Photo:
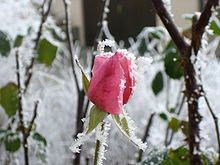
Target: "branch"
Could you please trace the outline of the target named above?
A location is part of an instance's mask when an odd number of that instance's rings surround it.
[[[80,93],[80,89],[79,84],[75,70],[74,59],[74,51],[73,40],[71,30],[71,24],[69,10],[69,5],[67,1],[68,0],[63,0],[64,5],[65,9],[65,13],[66,27],[66,33],[68,41],[69,49],[70,50],[71,62],[72,71],[76,85],[76,86],[78,93]]]
[[[173,20],[170,14],[164,6],[164,4],[162,0],[152,0],[153,3],[157,13],[158,14],[160,18],[170,35],[177,47],[181,54],[181,55],[185,55],[188,50],[190,46],[185,41],[183,37],[178,30],[176,25],[175,25]]]
[[[23,114],[23,110],[22,99],[23,93],[21,85],[20,74],[20,65],[19,56],[19,52],[20,51],[16,50],[16,61],[17,77],[18,93],[18,110],[20,126],[23,137],[23,141],[24,155],[25,165],[29,165],[28,148],[28,143],[27,139],[26,134],[24,123]]]
[[[27,138],[28,138],[33,127],[34,122],[37,116],[37,112],[39,101],[36,101],[35,103],[34,112],[32,118],[31,122],[30,120],[30,125],[28,130],[26,134]]]
[[[218,0],[208,0],[204,8],[198,21],[197,21],[195,17],[194,18],[194,22],[192,28],[192,42],[191,44],[194,50],[196,55],[197,55],[198,51],[199,50],[201,46],[201,42],[202,36],[205,30],[205,28],[209,23],[209,21],[213,11],[212,12],[212,7],[216,7],[218,4]]]
[[[46,11],[44,13],[44,7],[46,4],[46,0],[44,0],[44,1],[41,8],[42,10],[42,16],[41,21],[37,35],[36,40],[35,38],[34,54],[38,53],[37,52],[37,51],[39,44],[42,33],[43,24],[44,24],[49,14],[51,8],[52,0],[49,0],[48,7]],[[35,59],[35,56],[33,56],[31,60],[31,61],[30,65],[26,68],[26,72],[25,74],[27,77],[24,84],[25,84],[25,88],[24,92],[26,92],[32,76],[33,71],[32,73],[32,71]]]
[[[149,117],[148,123],[146,127],[145,133],[142,139],[143,143],[145,143],[147,139],[147,138],[149,135],[150,128],[152,124],[154,116],[155,116],[155,113],[153,113],[152,115],[151,113],[150,119]],[[142,160],[143,150],[139,150],[139,155],[136,161],[136,162],[140,162]]]
[[[17,49],[16,54],[16,65],[17,73],[16,71],[17,77],[18,93],[18,109],[19,117],[20,127],[23,134],[25,134],[25,131],[23,117],[23,110],[22,99],[23,95],[22,90],[20,78],[20,65],[19,56],[19,52]]]

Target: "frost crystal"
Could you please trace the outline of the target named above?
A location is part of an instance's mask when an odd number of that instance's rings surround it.
[[[85,134],[85,132],[81,133],[78,133],[77,138],[72,144],[70,147],[70,150],[74,153],[80,153],[80,149],[81,150],[79,147],[86,141],[89,140],[89,139],[91,135],[91,133],[89,134]]]
[[[111,34],[108,27],[108,22],[107,21],[103,21],[102,24],[103,31],[106,36],[109,40],[115,40],[113,36]]]
[[[70,149],[73,153],[80,153],[80,149],[81,150],[79,147],[90,138],[92,134],[90,133],[88,134],[84,133],[87,131],[83,131],[85,132],[80,133],[77,134],[77,139],[75,139],[75,141],[71,144]],[[83,118],[82,120],[84,124],[84,127],[88,126],[89,120],[88,118]],[[86,129],[88,128],[84,129],[84,130],[88,130]]]
[[[104,50],[105,46],[107,46],[115,48],[116,43],[115,42],[114,40],[105,39],[104,41],[99,41],[98,48],[97,47],[98,51],[97,49],[98,53],[100,53],[100,54],[104,53]]]
[[[100,123],[96,129],[96,140],[99,140],[100,142],[99,150],[98,152],[97,165],[102,165],[103,163],[104,158],[105,159],[104,155],[105,151],[106,153],[105,146],[108,146],[106,142],[107,142],[107,138],[109,134],[108,131],[110,130],[110,126],[111,126],[110,122],[106,121],[104,121],[101,125]]]

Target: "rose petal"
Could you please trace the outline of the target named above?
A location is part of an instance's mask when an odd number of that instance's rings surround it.
[[[135,81],[134,77],[132,73],[131,64],[131,60],[126,53],[125,53],[120,52],[116,54],[120,57],[120,64],[123,70],[123,71],[125,78],[126,81],[125,86],[123,97],[123,104],[126,104],[127,103],[129,99],[132,94],[133,90],[133,88]]]

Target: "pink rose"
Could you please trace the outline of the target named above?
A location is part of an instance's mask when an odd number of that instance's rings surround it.
[[[133,88],[135,84],[135,80],[133,72],[134,56],[129,54],[127,51],[122,50],[117,52],[113,55],[112,53],[108,53],[101,55],[96,56],[95,59],[94,66],[92,71],[93,75],[88,88],[88,96],[91,101],[98,107],[103,110],[110,113],[110,114],[119,115],[122,109],[122,105],[127,103],[130,97],[133,93]]]

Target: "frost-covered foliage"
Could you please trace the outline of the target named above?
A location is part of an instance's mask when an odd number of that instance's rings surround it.
[[[35,100],[40,100],[37,118],[36,120],[37,130],[44,136],[47,141],[47,148],[43,147],[31,138],[29,139],[30,149],[29,159],[33,165],[43,163],[57,165],[66,165],[72,163],[73,155],[69,148],[73,140],[73,136],[75,132],[76,114],[76,92],[75,83],[72,74],[68,52],[64,42],[54,38],[52,31],[56,33],[61,40],[65,40],[66,36],[62,30],[56,26],[53,18],[49,17],[44,25],[42,37],[45,38],[58,47],[58,52],[51,68],[37,62],[33,69],[33,77],[27,92],[24,96],[23,100],[24,110],[24,119],[30,119],[34,106]],[[170,39],[165,29],[161,27],[145,27],[135,40],[131,38],[129,40],[131,46],[127,49],[136,56],[149,57],[153,59],[152,65],[148,65],[140,58],[138,64],[138,68],[144,74],[139,74],[135,91],[131,101],[123,107],[129,114],[136,124],[137,137],[143,137],[150,114],[156,114],[151,125],[148,140],[147,138],[148,145],[147,152],[144,154],[143,159],[153,149],[163,150],[168,122],[174,118],[180,121],[187,121],[187,109],[185,101],[179,115],[176,113],[170,113],[170,110],[175,107],[180,107],[180,102],[184,88],[183,82],[183,78],[177,79],[172,79],[166,75],[164,65],[165,51]],[[0,5],[0,19],[1,25],[0,30],[6,32],[10,37],[13,42],[18,34],[25,35],[22,45],[19,49],[21,62],[21,77],[24,78],[24,66],[28,65],[32,56],[34,55],[33,48],[41,18],[40,13],[36,8],[38,4],[25,0],[1,0]],[[208,44],[204,44],[207,40],[204,35],[203,47],[196,58],[196,67],[201,76],[203,86],[217,117],[220,118],[220,103],[217,99],[220,98],[220,64],[215,54],[220,39],[218,36]],[[106,143],[108,144],[108,152],[105,152],[105,159],[103,164],[123,164],[134,163],[138,154],[138,149],[133,145],[121,134],[113,123],[112,123]],[[213,121],[203,98],[201,97],[199,106],[199,110],[203,118],[200,125],[201,133],[201,150],[213,152],[217,150],[215,131]],[[0,89],[9,82],[16,82],[15,50],[12,50],[7,58],[0,55]],[[9,159],[11,163],[23,164],[23,152],[22,148],[17,152],[10,154],[6,152],[3,143],[0,148],[0,162],[4,162]],[[92,162],[95,147],[94,142],[94,136],[90,135],[82,147],[82,165],[88,159]],[[152,89],[152,81],[160,70],[163,76],[163,88],[156,96]],[[186,137],[180,129],[174,134],[172,142],[169,146],[175,148],[184,144]],[[5,129],[10,121],[5,113],[3,108],[0,105],[0,129]],[[77,53],[82,64],[85,64],[84,68],[88,76],[90,72],[91,57],[87,58],[89,62],[83,60]],[[114,39],[110,33],[111,29],[108,29],[106,20],[103,23],[103,30],[108,39]],[[81,76],[80,70],[76,67],[77,77]],[[16,131],[16,125],[12,125],[12,129]],[[124,48],[118,43],[115,47]]]

